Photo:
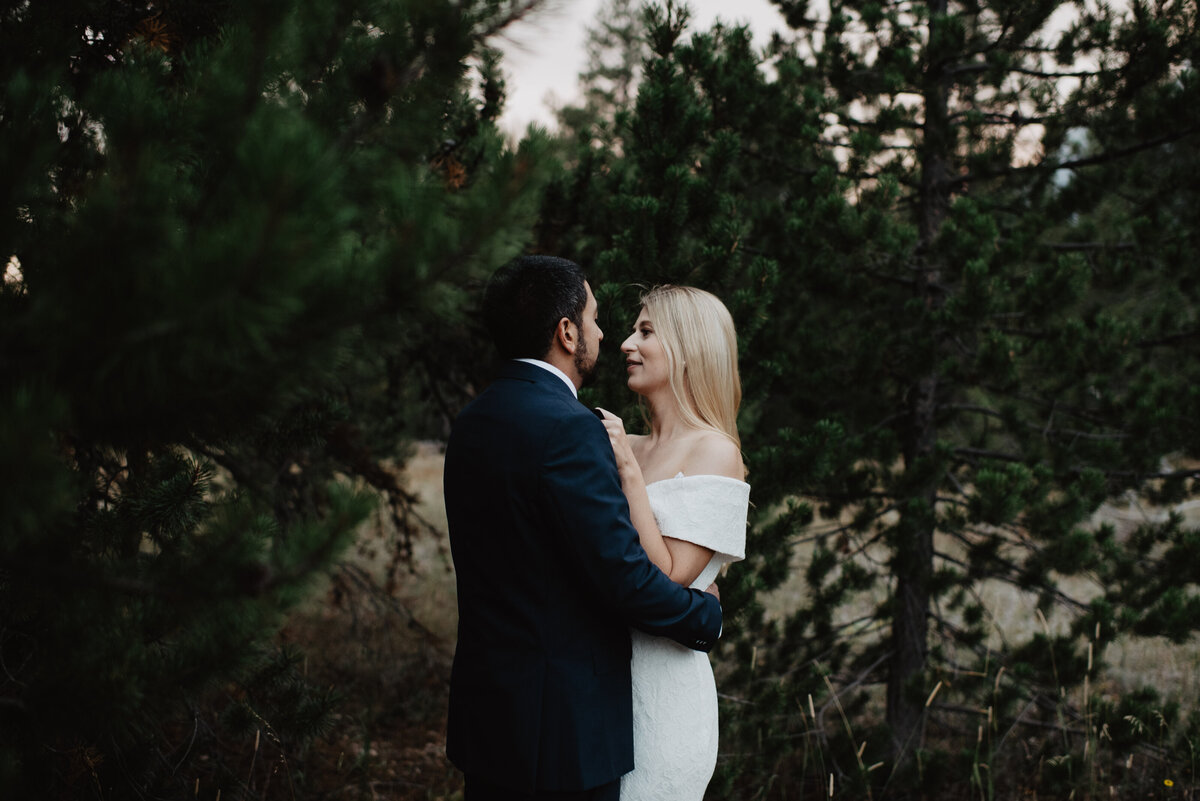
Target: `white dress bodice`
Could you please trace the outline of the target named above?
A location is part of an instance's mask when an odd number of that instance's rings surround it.
[[[633,650],[632,666],[635,770],[621,778],[621,801],[700,801],[715,768],[718,741],[716,688],[707,654],[688,649],[672,640],[631,631]],[[715,552],[691,587],[703,590],[709,586],[726,563],[744,558],[749,485],[735,479],[712,475],[679,476],[647,485],[651,506],[662,535],[699,544]]]

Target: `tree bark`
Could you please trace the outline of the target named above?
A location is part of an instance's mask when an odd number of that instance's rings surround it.
[[[902,503],[898,538],[892,568],[896,583],[891,653],[887,691],[887,719],[891,732],[895,766],[901,770],[909,763],[920,742],[926,690],[923,679],[928,655],[928,613],[930,606],[930,581],[933,570],[933,539],[936,522],[937,481],[933,480]],[[927,310],[933,311],[945,301],[940,286],[943,271],[940,258],[933,245],[949,210],[951,163],[954,152],[954,137],[948,111],[952,55],[941,52],[935,30],[946,16],[947,0],[930,1],[930,27],[923,97],[925,116],[920,147],[918,278],[915,289]],[[936,367],[940,335],[935,330],[921,333],[930,352],[928,373],[917,376],[910,387],[907,430],[904,437],[905,469],[914,469],[920,461],[933,455],[937,440],[935,413],[940,382]]]

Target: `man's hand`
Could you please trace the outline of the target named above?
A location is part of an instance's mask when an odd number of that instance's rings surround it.
[[[706,592],[713,595],[720,601],[719,589],[716,583],[714,582],[707,587],[705,591]]]

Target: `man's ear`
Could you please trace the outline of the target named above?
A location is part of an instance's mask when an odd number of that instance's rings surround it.
[[[574,355],[578,346],[578,329],[568,318],[564,317],[560,319],[556,328],[554,338],[554,343],[570,355]]]

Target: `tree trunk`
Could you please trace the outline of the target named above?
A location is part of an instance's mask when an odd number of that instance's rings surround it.
[[[893,737],[893,751],[897,769],[908,763],[920,741],[926,691],[923,680],[928,652],[928,611],[930,607],[930,580],[933,569],[933,538],[936,525],[936,480],[902,503],[899,538],[892,569],[896,580],[892,645],[887,692],[887,720]],[[952,55],[941,52],[934,30],[946,16],[947,0],[932,0],[930,4],[930,30],[923,96],[925,115],[920,146],[921,173],[919,210],[918,289],[926,309],[933,311],[943,303],[941,256],[934,251],[934,242],[948,212],[950,197],[950,161],[953,155],[954,139],[948,112],[949,87],[948,68]],[[913,470],[921,460],[931,457],[937,442],[936,413],[940,378],[936,371],[940,333],[931,331],[921,333],[929,350],[929,372],[916,378],[910,389],[908,427],[904,440],[905,470]]]
[[[919,743],[923,709],[923,682],[928,650],[928,612],[930,605],[929,581],[932,574],[935,490],[931,487],[924,497],[910,498],[901,510],[898,543],[892,565],[896,586],[893,613],[892,648],[887,689],[887,720],[892,733],[894,758],[898,767],[907,762]],[[905,444],[905,469],[913,469],[916,462],[931,453],[936,439],[933,415],[938,378],[934,373],[919,380],[912,390],[910,439]]]

